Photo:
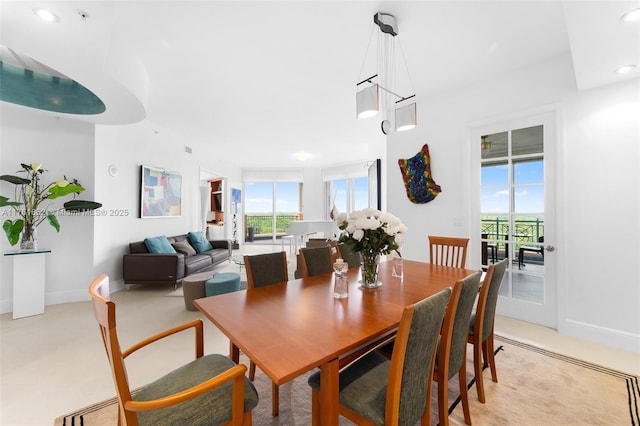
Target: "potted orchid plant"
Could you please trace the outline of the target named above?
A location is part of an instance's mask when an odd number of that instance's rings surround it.
[[[343,243],[354,253],[359,252],[362,260],[362,283],[364,287],[376,287],[381,284],[377,281],[377,274],[380,254],[385,255],[395,252],[401,257],[398,241],[407,229],[400,219],[390,213],[371,208],[367,208],[359,211],[353,211],[348,217],[346,213],[339,213],[336,218],[337,226],[343,231],[338,240]]]
[[[18,218],[14,220],[8,219],[3,222],[3,229],[11,246],[16,245],[21,235],[20,250],[37,250],[37,237],[36,230],[38,225],[47,220],[49,224],[59,232],[60,226],[56,213],[62,210],[79,212],[94,210],[101,207],[101,203],[75,199],[76,195],[85,190],[76,179],[69,180],[65,177],[45,185],[41,183],[42,176],[46,171],[40,163],[27,164],[21,163],[21,170],[17,171],[25,177],[12,175],[1,175],[0,180],[8,182],[15,185],[14,201],[0,194],[0,207],[10,207]],[[62,209],[51,209],[50,205],[42,205],[46,201],[62,197],[71,195],[75,198],[65,203]]]

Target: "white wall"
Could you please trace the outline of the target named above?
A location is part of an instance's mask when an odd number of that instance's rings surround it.
[[[609,344],[619,346],[619,341],[640,352],[640,131],[640,82],[636,81],[570,95],[564,102],[565,132],[563,176],[565,181],[564,196],[566,221],[560,230],[564,237],[565,276],[559,277],[565,284],[565,291],[560,294],[560,313],[559,330],[582,337],[594,339]]]
[[[142,240],[148,236],[165,235],[170,236],[202,229],[200,214],[200,198],[201,170],[206,170],[226,178],[227,190],[241,182],[241,171],[238,167],[221,159],[219,147],[214,144],[200,145],[186,141],[179,135],[167,133],[147,121],[135,124],[122,126],[96,126],[96,193],[107,212],[127,210],[127,216],[101,216],[96,218],[95,249],[95,273],[107,273],[118,286],[122,284],[122,255],[128,252],[128,243]],[[143,219],[139,217],[140,165],[155,166],[182,174],[182,217]],[[226,239],[231,237],[230,216],[227,217],[224,229]],[[109,165],[116,165],[120,173],[114,178],[107,173]],[[224,199],[226,212],[230,212],[230,193]],[[185,144],[192,148],[192,154],[185,152]]]
[[[557,228],[562,240],[557,242],[558,327],[559,331],[630,350],[640,352],[640,271],[639,180],[639,138],[638,83],[621,84],[583,93],[576,93],[570,57],[563,57],[538,67],[507,75],[500,79],[471,86],[455,92],[418,98],[419,127],[409,132],[391,134],[388,141],[387,173],[387,194],[388,210],[401,217],[409,229],[403,253],[409,259],[428,261],[427,234],[469,236],[472,221],[469,183],[471,171],[469,130],[476,125],[502,119],[511,114],[553,106],[561,111],[564,120],[558,126],[565,129],[556,151],[561,154],[557,175],[558,207]],[[406,195],[397,160],[414,156],[425,143],[429,144],[433,177],[443,190],[434,200],[424,205],[412,204]],[[469,267],[480,267],[479,242],[471,238]]]
[[[53,115],[1,102],[0,109],[0,159],[0,174],[15,174],[20,168],[20,163],[40,162],[47,171],[42,177],[46,184],[64,177],[77,178],[86,189],[79,198],[100,201],[94,193],[93,159],[94,155],[94,125],[58,119]],[[93,247],[94,219],[90,216],[58,216],[61,227],[59,234],[45,221],[38,228],[38,241],[39,247],[52,249],[51,254],[45,256],[46,304],[52,304],[79,300],[75,290],[83,287],[85,295],[81,297],[86,300],[86,289],[93,276]],[[10,257],[2,256],[0,275],[0,313],[12,311],[12,263]],[[14,200],[14,185],[3,182],[0,186],[0,194]],[[0,246],[3,252],[18,249],[18,245],[11,247],[2,231]],[[46,204],[56,208],[72,198],[65,197]],[[9,213],[9,208],[3,208],[1,213]]]

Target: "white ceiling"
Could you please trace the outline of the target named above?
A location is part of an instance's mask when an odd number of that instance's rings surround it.
[[[303,1],[36,1],[1,1],[1,42],[5,45],[44,63],[81,82],[106,101],[108,112],[91,120],[100,123],[122,123],[139,121],[145,115],[155,130],[197,150],[201,144],[212,144],[225,154],[225,160],[249,168],[281,168],[318,167],[367,159],[367,145],[382,138],[378,119],[359,120],[355,119],[355,82],[372,74],[360,75],[376,12],[391,13],[397,17],[401,45],[417,96],[418,109],[430,94],[450,90],[566,55],[572,55],[578,91],[640,76],[637,70],[620,77],[612,70],[629,63],[640,65],[640,22],[621,24],[618,18],[626,11],[640,7],[640,1],[438,1]],[[60,17],[60,21],[49,25],[38,20],[31,10],[36,6],[48,8]],[[312,157],[303,164],[292,156],[303,151]],[[84,21],[78,11],[86,12],[90,17]],[[135,97],[146,96],[140,104]]]

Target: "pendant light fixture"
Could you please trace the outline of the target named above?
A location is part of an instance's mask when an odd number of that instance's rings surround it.
[[[374,32],[379,29],[377,41],[376,73],[370,77],[364,79],[357,83],[356,103],[357,117],[362,118],[375,116],[382,109],[383,113],[381,125],[382,132],[386,134],[393,128],[397,131],[404,131],[414,128],[417,123],[417,110],[416,103],[411,101],[415,96],[415,91],[405,61],[404,62],[407,79],[413,94],[406,96],[400,94],[397,87],[396,64],[396,43],[400,47],[399,51],[404,61],[404,56],[398,37],[398,31],[395,16],[379,12],[374,15]],[[367,50],[368,54],[373,39],[373,31]],[[361,76],[367,59],[366,53],[361,73]],[[394,125],[390,122],[391,118],[395,121]]]

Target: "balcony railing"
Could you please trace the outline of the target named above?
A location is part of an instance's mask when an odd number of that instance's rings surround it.
[[[273,236],[273,215],[269,214],[254,214],[250,213],[245,215],[245,237],[248,241],[251,235],[255,238],[259,239],[270,238]],[[275,217],[276,221],[275,225],[276,237],[285,235],[290,223],[294,220],[302,220],[302,213],[277,213]],[[253,231],[249,231],[251,227]]]
[[[532,220],[515,220],[512,235],[517,241],[526,242],[538,242],[540,237],[544,236],[544,220],[537,218]],[[482,219],[481,224],[481,232],[487,239],[496,240],[505,240],[505,235],[509,235],[509,222],[507,218],[501,217],[493,219]]]

